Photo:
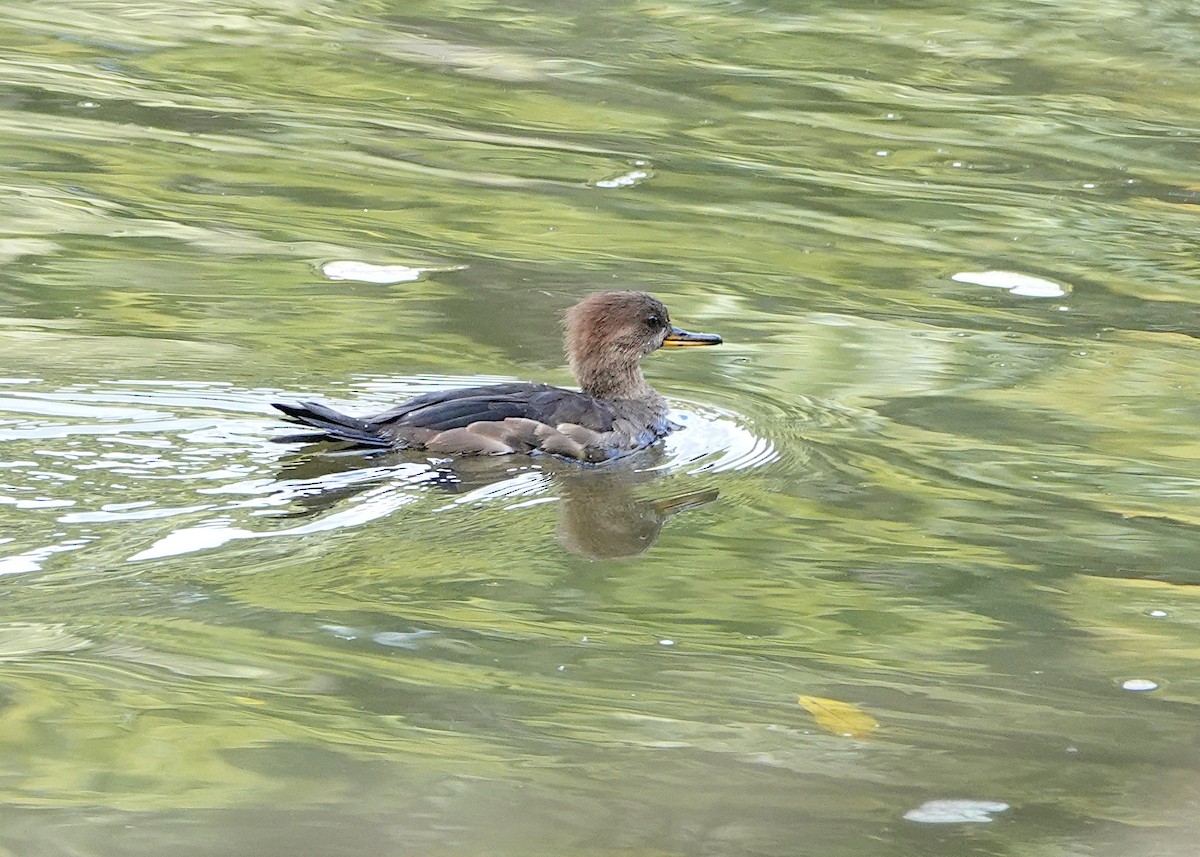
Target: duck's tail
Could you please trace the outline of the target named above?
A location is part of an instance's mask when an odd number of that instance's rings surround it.
[[[364,446],[385,448],[392,446],[392,440],[366,421],[341,413],[317,402],[303,402],[296,404],[272,403],[273,407],[284,413],[291,421],[319,430],[314,433],[292,434],[272,439],[279,443],[292,443],[326,441],[342,441]]]

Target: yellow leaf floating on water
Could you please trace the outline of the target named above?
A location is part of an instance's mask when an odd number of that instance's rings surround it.
[[[863,738],[869,737],[880,725],[873,717],[851,704],[833,699],[809,696],[799,696],[798,701],[814,718],[820,727],[827,731],[844,737]]]

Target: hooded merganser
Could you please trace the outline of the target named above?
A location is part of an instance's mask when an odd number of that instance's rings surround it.
[[[566,313],[565,347],[570,367],[582,390],[577,392],[544,384],[516,382],[423,394],[376,415],[356,419],[318,403],[272,404],[295,422],[319,431],[277,438],[281,442],[337,441],[366,447],[424,450],[450,455],[489,455],[542,452],[598,463],[650,445],[676,427],[669,421],[667,401],[647,383],[639,364],[641,358],[662,347],[719,345],[723,340],[718,335],[689,333],[672,326],[664,304],[642,292],[614,291],[591,295]]]

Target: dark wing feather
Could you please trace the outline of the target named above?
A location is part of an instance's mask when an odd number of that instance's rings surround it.
[[[450,391],[418,397],[367,421],[374,432],[394,432],[403,428],[424,428],[439,431],[465,427],[476,422],[492,422],[512,418],[523,418],[553,426],[568,422],[580,425],[598,432],[612,431],[613,415],[609,404],[584,394],[547,385],[529,384],[505,384]]]
[[[524,417],[527,410],[526,403],[516,400],[501,400],[480,397],[476,398],[454,399],[411,412],[394,424],[412,427],[426,428],[439,431],[462,427],[481,421],[498,421],[510,417]]]
[[[399,423],[406,415],[418,410],[460,398],[500,398],[511,395],[534,395],[542,391],[558,389],[548,385],[523,382],[510,383],[437,391],[416,396],[388,410],[365,418],[367,422],[374,424]]]

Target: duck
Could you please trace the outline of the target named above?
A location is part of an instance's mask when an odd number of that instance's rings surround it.
[[[662,348],[711,346],[723,343],[719,335],[688,332],[672,325],[667,307],[653,295],[637,291],[609,291],[592,294],[568,310],[565,317],[564,348],[578,391],[540,383],[514,382],[454,389],[421,394],[381,413],[360,417],[345,414],[316,401],[271,404],[292,422],[311,430],[274,439],[283,443],[336,442],[371,449],[422,450],[449,457],[543,453],[596,465],[650,446],[679,426],[670,421],[668,401],[648,383],[641,369],[641,359]]]

